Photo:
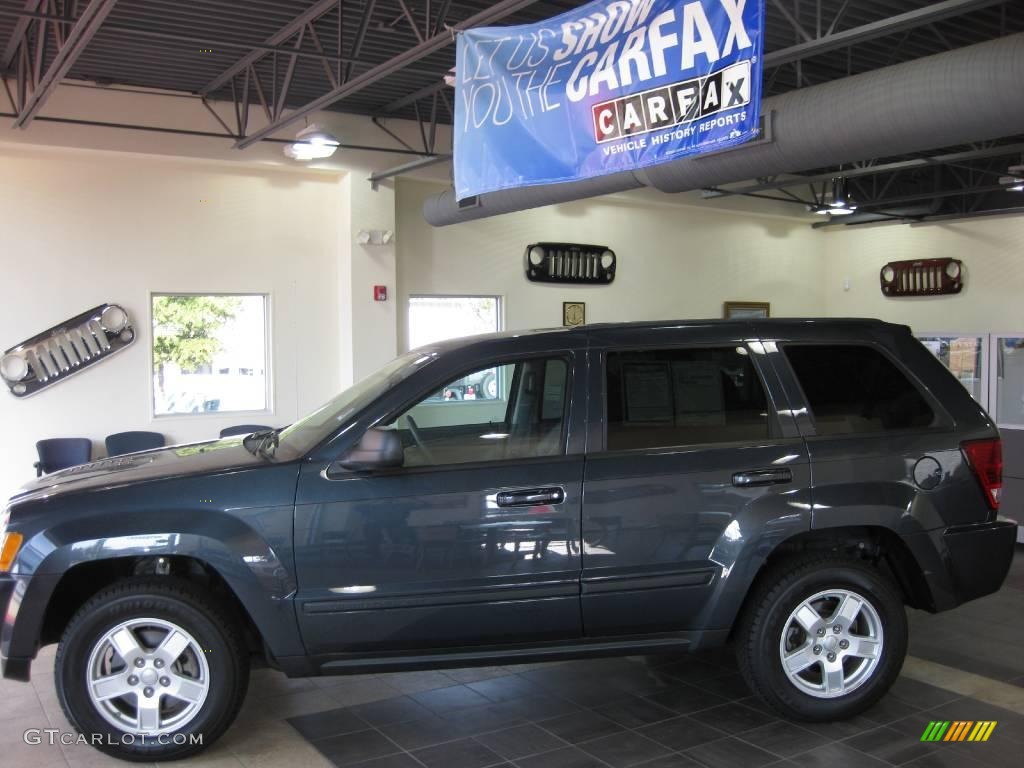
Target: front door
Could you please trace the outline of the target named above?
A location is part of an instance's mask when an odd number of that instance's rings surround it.
[[[738,606],[725,604],[740,591],[723,589],[728,579],[750,579],[772,543],[809,527],[809,464],[805,446],[788,414],[781,420],[772,399],[774,372],[763,358],[761,345],[740,338],[722,345],[718,330],[706,331],[708,342],[701,343],[701,329],[691,331],[691,346],[656,345],[657,330],[651,330],[637,343],[592,350],[592,390],[604,392],[603,403],[591,403],[591,419],[603,422],[603,450],[588,451],[585,482],[582,606],[587,637],[726,627]]]
[[[296,603],[304,639],[310,654],[356,653],[575,639],[581,635],[579,600],[582,451],[570,450],[573,419],[583,419],[582,404],[572,402],[586,393],[578,368],[582,352],[560,351],[495,361],[427,382],[412,402],[380,416],[377,427],[398,430],[406,449],[403,468],[360,474],[312,463],[301,474],[296,511],[295,534],[299,591]]]

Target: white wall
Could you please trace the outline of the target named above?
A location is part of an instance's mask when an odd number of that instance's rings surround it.
[[[631,194],[576,202],[443,228],[432,228],[421,217],[422,200],[441,189],[433,183],[402,179],[398,183],[398,264],[400,343],[405,348],[408,296],[418,294],[502,295],[506,330],[560,326],[563,301],[585,301],[587,323],[631,320],[720,317],[725,300],[769,301],[773,316],[821,315],[825,310],[823,291],[827,254],[819,250],[825,238],[810,228],[806,217],[796,218],[704,203],[690,204],[690,199]],[[617,277],[610,287],[556,286],[528,282],[524,273],[524,246],[537,241],[560,241],[607,245],[618,255]]]
[[[0,497],[33,475],[34,441],[51,436],[85,436],[94,439],[98,453],[105,435],[122,430],[149,429],[165,433],[175,443],[215,437],[221,427],[241,421],[285,425],[336,393],[340,387],[338,321],[339,217],[345,201],[338,175],[241,167],[207,161],[166,159],[134,155],[0,145],[0,349],[13,345],[73,315],[105,301],[120,303],[128,310],[140,334],[131,348],[67,381],[21,401],[0,392],[0,422],[5,432],[0,444]],[[206,415],[153,418],[151,410],[149,292],[197,292],[266,292],[271,296],[273,412],[265,415]]]
[[[829,315],[870,316],[907,324],[917,331],[1024,332],[1024,215],[1008,215],[952,222],[917,225],[890,224],[826,229],[820,233],[820,247],[825,268],[823,289],[826,309]],[[963,260],[965,272],[964,290],[956,296],[887,298],[880,292],[879,271],[888,261],[920,259],[950,257]],[[842,287],[847,278],[850,285],[849,291]]]

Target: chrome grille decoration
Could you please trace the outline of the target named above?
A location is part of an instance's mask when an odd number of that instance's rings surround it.
[[[5,351],[0,361],[0,376],[13,395],[20,398],[32,395],[75,374],[88,367],[115,354],[133,343],[136,335],[128,314],[121,306],[114,304],[103,304],[73,317]]]

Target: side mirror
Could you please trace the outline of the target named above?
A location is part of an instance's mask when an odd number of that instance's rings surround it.
[[[358,444],[351,449],[336,462],[337,466],[349,471],[360,472],[402,467],[404,463],[404,447],[397,431],[371,428],[363,435]]]

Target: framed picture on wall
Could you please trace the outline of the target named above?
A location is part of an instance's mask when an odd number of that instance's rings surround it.
[[[568,327],[581,326],[585,324],[585,302],[563,302],[563,325]]]
[[[770,304],[766,302],[730,301],[725,301],[723,308],[723,317],[727,319],[762,318],[766,318],[770,317]]]

